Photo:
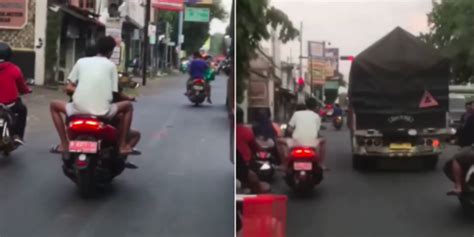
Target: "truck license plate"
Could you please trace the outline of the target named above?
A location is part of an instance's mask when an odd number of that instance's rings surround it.
[[[294,165],[294,170],[297,171],[308,171],[312,170],[312,163],[310,162],[295,162]]]
[[[98,149],[98,143],[93,141],[70,141],[69,146],[69,151],[73,153],[82,153],[93,154],[97,153]]]
[[[413,146],[409,143],[391,143],[390,145],[390,149],[393,150],[410,150],[412,147]]]

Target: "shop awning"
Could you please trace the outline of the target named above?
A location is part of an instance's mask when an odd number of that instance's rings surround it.
[[[88,15],[90,14],[87,15],[81,12],[74,10],[74,9],[67,6],[62,5],[58,5],[59,9],[60,10],[69,15],[75,18],[88,23],[94,24],[105,27],[106,26],[95,18],[92,17],[92,14]]]
[[[184,7],[184,0],[153,0],[152,5],[155,8],[160,10],[171,11],[176,11],[178,12],[183,11]]]

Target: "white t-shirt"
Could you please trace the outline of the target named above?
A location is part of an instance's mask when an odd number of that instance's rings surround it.
[[[108,59],[104,57],[95,56],[95,57],[80,58],[74,66],[68,78],[69,80],[77,85],[76,89],[73,96],[73,104],[75,108],[82,113],[100,116],[107,114],[113,99],[113,92],[118,92],[118,75],[116,65]]]
[[[302,111],[298,111],[294,113],[289,123],[290,126],[294,128],[293,134],[292,138],[302,145],[313,145],[318,136],[320,130],[321,124],[321,120],[320,116],[316,113],[310,110],[306,110]]]

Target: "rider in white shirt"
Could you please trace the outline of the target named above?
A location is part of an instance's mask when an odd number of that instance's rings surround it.
[[[317,101],[313,98],[306,99],[306,110],[296,111],[293,115],[288,125],[293,129],[292,137],[295,143],[299,145],[308,146],[315,146],[315,143],[317,140],[321,126],[321,120],[320,115],[316,113],[318,105]]]
[[[289,139],[287,142],[289,148],[296,146],[318,147],[320,144],[322,149],[320,150],[322,158],[324,158],[324,145],[323,143],[324,139],[319,139],[319,132],[321,128],[322,119],[317,112],[318,110],[318,101],[314,98],[308,98],[305,102],[306,108],[305,110],[297,111],[294,113],[289,123],[289,128],[292,133],[292,139]],[[285,159],[283,166],[286,168],[288,160],[289,159]],[[321,163],[322,169],[327,170],[326,166]]]

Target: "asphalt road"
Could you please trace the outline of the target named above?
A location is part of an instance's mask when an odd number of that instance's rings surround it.
[[[329,125],[324,134],[328,141],[327,159],[326,163],[331,170],[325,174],[325,179],[315,190],[312,196],[304,198],[295,196],[282,180],[276,180],[273,187],[274,192],[289,195],[287,221],[288,237],[312,236],[325,237],[376,237],[380,236],[389,237],[443,237],[447,236],[464,237],[474,236],[474,220],[465,217],[456,198],[446,196],[445,193],[452,187],[442,172],[442,167],[446,161],[456,150],[452,147],[448,148],[435,171],[415,171],[411,168],[414,163],[382,164],[383,169],[373,172],[360,172],[353,170],[351,162],[351,150],[348,130],[336,131]]]
[[[115,179],[110,188],[91,201],[79,198],[76,186],[62,174],[60,156],[50,154],[48,150],[51,145],[57,143],[57,137],[50,120],[47,103],[52,98],[65,98],[57,93],[43,95],[44,90],[38,89],[37,94],[26,98],[30,111],[29,124],[27,131],[27,145],[14,152],[11,158],[0,157],[0,237],[24,237],[28,236],[43,237],[85,236],[116,237],[143,236],[148,237],[162,236],[166,237],[233,236],[233,166],[229,160],[229,132],[227,116],[225,108],[225,79],[219,76],[213,84],[214,105],[205,105],[201,107],[192,107],[183,94],[185,77],[168,77],[152,83],[142,90],[143,96],[139,97],[135,106],[133,126],[142,132],[143,139],[138,147],[143,152],[142,156],[134,157],[130,160],[140,168],[136,170],[127,170]]]

